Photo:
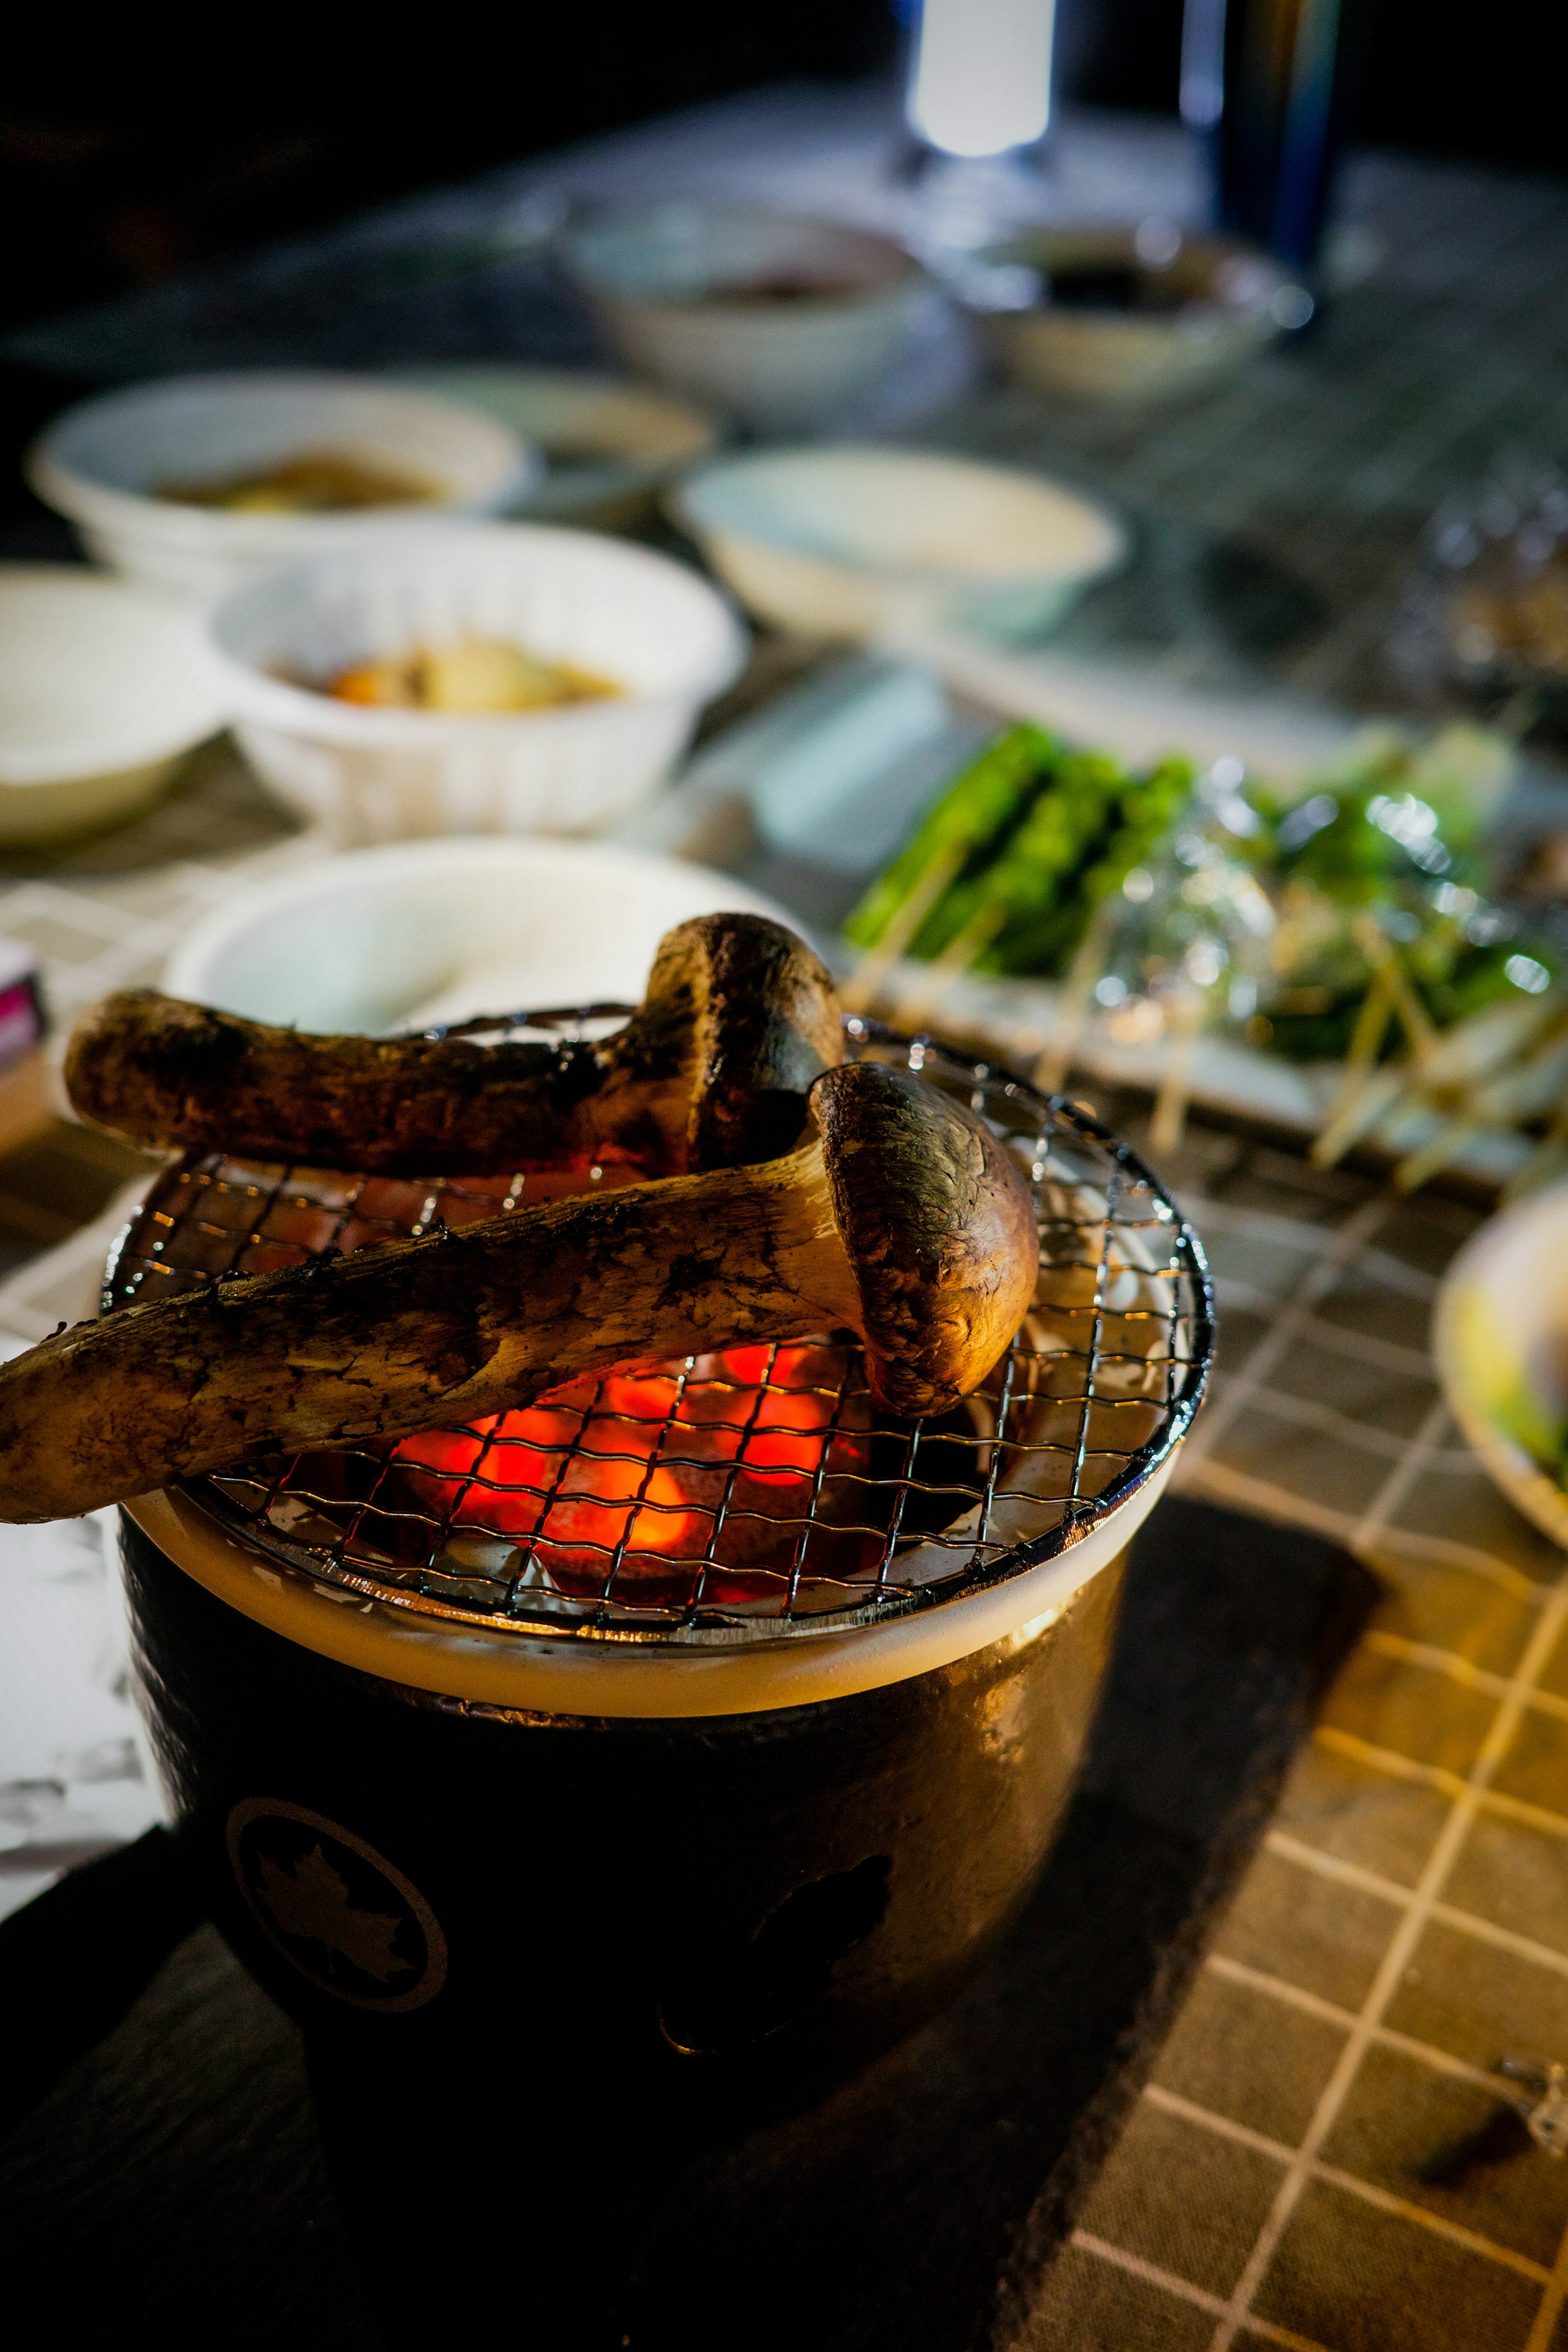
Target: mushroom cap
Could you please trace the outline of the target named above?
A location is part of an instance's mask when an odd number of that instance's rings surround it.
[[[784,926],[758,916],[731,911],[692,919],[664,936],[651,971],[644,1003],[625,1035],[627,1048],[653,1069],[682,1069],[689,1076],[684,1164],[689,1171],[751,1164],[781,1156],[797,1142],[807,1118],[809,1091],[816,1079],[843,1061],[840,1010],[830,974],[809,948]]]
[[[1029,1186],[1013,1154],[969,1108],[909,1071],[864,1061],[830,1071],[813,1093],[835,1223],[860,1297],[870,1386],[880,1404],[914,1418],[944,1411],[980,1384],[1016,1335],[1033,1299],[1038,1267],[1038,1231]]]

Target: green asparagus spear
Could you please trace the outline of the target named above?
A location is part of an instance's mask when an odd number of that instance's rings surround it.
[[[902,851],[868,888],[844,925],[848,938],[864,948],[875,947],[898,910],[937,861],[959,853],[965,866],[983,868],[1060,759],[1060,746],[1040,728],[1024,723],[1000,738],[959,776],[930,811]]]
[[[1096,907],[1121,886],[1129,873],[1154,850],[1191,792],[1191,772],[1184,761],[1166,761],[1147,778],[1130,779],[1106,761],[1087,757],[1070,764],[1084,771],[1078,808],[1086,818],[1098,791],[1101,822],[1069,867],[1035,876],[1011,871],[1047,808],[1042,800],[1014,844],[1014,856],[988,879],[1010,901],[1007,918],[979,961],[981,967],[1003,972],[1055,974],[1069,961],[1087,929]]]

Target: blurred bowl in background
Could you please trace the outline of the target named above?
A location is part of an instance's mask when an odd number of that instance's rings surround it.
[[[1285,331],[1300,328],[1312,313],[1311,299],[1268,257],[1234,242],[1185,236],[1169,223],[1150,221],[1142,224],[1032,229],[972,256],[960,275],[957,290],[984,325],[1008,374],[1032,389],[1091,401],[1135,403],[1171,396],[1231,372]]]
[[[901,347],[915,311],[930,294],[930,282],[912,256],[887,238],[822,222],[695,200],[675,200],[600,215],[568,233],[561,247],[563,264],[595,310],[611,345],[626,363],[763,433],[788,433],[819,426],[884,374]]]
[[[1433,1318],[1433,1350],[1445,1397],[1463,1435],[1501,1490],[1523,1515],[1557,1544],[1568,1549],[1568,1494],[1564,1491],[1563,1468],[1568,1440],[1568,1185],[1558,1184],[1500,1212],[1480,1228],[1454,1258],[1443,1277]]]
[[[859,642],[906,627],[956,628],[984,636],[1030,635],[1058,620],[1092,582],[1125,559],[1127,534],[1111,512],[1080,495],[1026,474],[941,455],[884,447],[841,445],[735,457],[703,467],[669,496],[671,510],[748,608],[770,621],[807,635]]]
[[[0,840],[16,843],[40,840],[122,817],[154,796],[184,756],[219,730],[226,719],[221,686],[205,653],[195,619],[166,602],[75,565],[0,564]]]
[[[720,436],[717,422],[705,410],[645,385],[593,373],[523,366],[474,364],[398,372],[398,380],[446,400],[463,402],[499,420],[542,454],[544,467],[515,503],[514,512],[539,520],[621,527],[639,520],[656,495],[714,449]]]
[[[95,397],[69,409],[47,427],[27,454],[26,477],[41,499],[75,521],[91,556],[149,587],[189,600],[206,601],[245,580],[331,550],[353,547],[393,530],[498,510],[518,499],[539,470],[539,461],[510,428],[474,409],[372,378],[304,370],[174,377]],[[427,495],[402,503],[305,511],[251,511],[187,503],[159,493],[161,486],[214,484],[325,452],[427,486]]]
[[[395,845],[330,858],[253,887],[227,900],[188,936],[167,966],[163,983],[170,992],[260,1020],[317,1031],[379,1033],[523,1009],[609,1001],[640,1002],[657,944],[669,928],[700,914],[737,909],[792,921],[772,902],[725,875],[682,861],[592,845],[483,837]]]
[[[745,634],[724,599],[692,572],[668,558],[603,536],[538,525],[476,523],[388,541],[258,580],[234,592],[208,616],[209,637],[241,747],[263,780],[342,846],[444,833],[580,833],[605,827],[650,794],[685,748],[702,707],[731,684],[745,660]],[[477,638],[515,645],[535,658],[590,671],[621,689],[611,698],[486,716],[339,701],[324,689],[329,681],[361,664]]]

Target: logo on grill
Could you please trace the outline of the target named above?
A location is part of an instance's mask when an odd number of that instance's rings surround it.
[[[373,1847],[329,1818],[279,1799],[252,1798],[235,1805],[227,1823],[227,1847],[237,1883],[258,1923],[279,1953],[308,1979],[335,1998],[365,2009],[396,2011],[421,2007],[439,1991],[447,1972],[447,1948],[439,1925],[418,1890]]]

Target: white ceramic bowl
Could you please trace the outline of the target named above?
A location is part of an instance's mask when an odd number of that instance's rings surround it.
[[[472,364],[399,372],[399,379],[446,400],[464,402],[500,420],[542,454],[544,470],[517,500],[515,512],[540,520],[615,526],[635,520],[659,491],[711,452],[720,436],[714,418],[699,406],[636,383],[588,372],[501,364]]]
[[[531,525],[472,524],[393,541],[262,579],[236,591],[208,616],[209,635],[243,751],[264,780],[341,846],[455,831],[577,833],[599,829],[626,814],[655,788],[685,748],[701,707],[731,681],[744,660],[744,634],[724,600],[691,571],[662,556],[599,535]],[[326,679],[360,662],[470,635],[511,640],[540,657],[574,663],[622,687],[620,696],[540,711],[481,717],[353,705],[287,681],[290,676]]]
[[[465,406],[368,377],[281,371],[173,378],[98,396],[66,412],[45,431],[27,456],[27,478],[39,497],[77,523],[89,552],[112,568],[167,593],[202,602],[260,573],[419,522],[499,510],[521,495],[539,469],[537,458],[508,426]],[[299,514],[237,513],[179,504],[154,495],[160,482],[219,478],[317,448],[352,452],[440,486],[442,497],[416,506]]]
[[[603,215],[570,233],[562,247],[565,265],[593,306],[614,349],[633,367],[726,412],[758,432],[786,433],[819,426],[886,373],[903,342],[915,310],[927,299],[931,285],[915,259],[890,240],[827,223],[686,198]]]
[[[153,796],[183,756],[222,727],[226,715],[220,687],[191,617],[162,600],[73,565],[0,564],[0,841],[33,841],[123,816]]]
[[[1092,581],[1124,560],[1127,535],[1111,513],[1080,495],[1028,475],[942,455],[847,445],[741,456],[703,467],[670,496],[671,509],[721,574],[753,613],[808,635],[859,641],[904,627],[952,627],[1003,637],[1028,635],[1058,620]]]
[[[1173,397],[1230,373],[1311,311],[1310,302],[1269,257],[1228,240],[1183,236],[1173,228],[1150,249],[1149,226],[1071,226],[1034,231],[979,255],[972,270],[978,294],[987,283],[1003,289],[1026,272],[1047,279],[1053,271],[1131,271],[1164,308],[1129,309],[1045,303],[1038,307],[993,309],[978,299],[987,331],[1008,373],[1033,389],[1082,400],[1127,404]]]
[[[208,917],[187,939],[168,964],[163,983],[171,992],[259,1019],[311,1030],[380,1033],[495,1012],[605,1001],[640,1002],[654,951],[666,930],[695,915],[733,909],[789,919],[776,906],[722,874],[684,862],[585,844],[470,838],[398,845],[331,857],[243,891]]]
[[[1441,1286],[1434,1324],[1434,1349],[1444,1393],[1459,1427],[1498,1485],[1521,1512],[1555,1542],[1568,1549],[1568,1497],[1552,1466],[1563,1462],[1568,1433],[1568,1185],[1557,1185],[1497,1215],[1479,1231],[1452,1262]]]

